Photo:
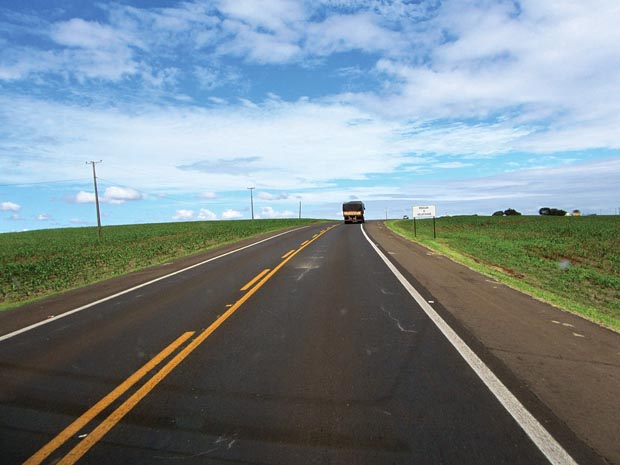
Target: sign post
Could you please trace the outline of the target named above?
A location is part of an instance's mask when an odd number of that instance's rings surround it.
[[[433,205],[429,205],[427,206],[414,206],[413,209],[414,231],[414,238],[416,235],[416,224],[415,222],[416,218],[428,218],[433,217],[433,236],[436,240],[436,225],[435,221],[436,215],[436,207]]]

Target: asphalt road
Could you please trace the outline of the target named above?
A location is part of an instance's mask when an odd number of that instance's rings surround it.
[[[375,251],[359,225],[336,225],[306,227],[221,257],[62,318],[51,318],[49,323],[0,341],[0,448],[3,463],[169,464],[174,463],[232,464],[542,464],[550,461],[490,390]]]

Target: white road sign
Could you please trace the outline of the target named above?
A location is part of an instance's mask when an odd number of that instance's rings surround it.
[[[414,218],[418,218],[422,217],[424,218],[435,217],[436,215],[436,208],[433,204],[429,206],[414,206],[413,209],[413,216]]]

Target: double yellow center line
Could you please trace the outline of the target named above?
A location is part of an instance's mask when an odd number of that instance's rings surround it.
[[[236,303],[232,305],[214,322],[184,347],[149,379],[87,435],[69,452],[60,460],[56,464],[61,465],[73,465],[90,450],[108,432],[147,395],[177,366],[186,358],[236,311],[290,260],[298,253],[336,225],[323,229],[311,239],[303,242],[299,248],[291,250],[282,257],[282,261],[272,270],[266,268],[244,286],[240,291],[247,291]],[[195,335],[195,331],[190,331],[183,334],[88,410],[27,460],[24,465],[39,465],[69,440],[77,435],[85,427],[113,403],[178,350]]]

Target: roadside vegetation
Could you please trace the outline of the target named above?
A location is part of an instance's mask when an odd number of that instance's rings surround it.
[[[416,220],[417,237],[414,238],[413,220],[393,220],[386,223],[388,227],[400,235],[420,243],[465,265],[540,299],[615,329],[620,329],[620,223],[620,216],[588,216],[584,217],[534,216],[464,216],[436,218],[437,239],[433,239],[433,219]]]
[[[0,234],[0,310],[14,306],[19,303],[78,287],[108,278],[158,264],[261,234],[291,227],[307,225],[318,220],[277,219],[243,220],[150,224],[103,227],[102,239],[98,239],[97,228],[76,228],[54,229]]]

